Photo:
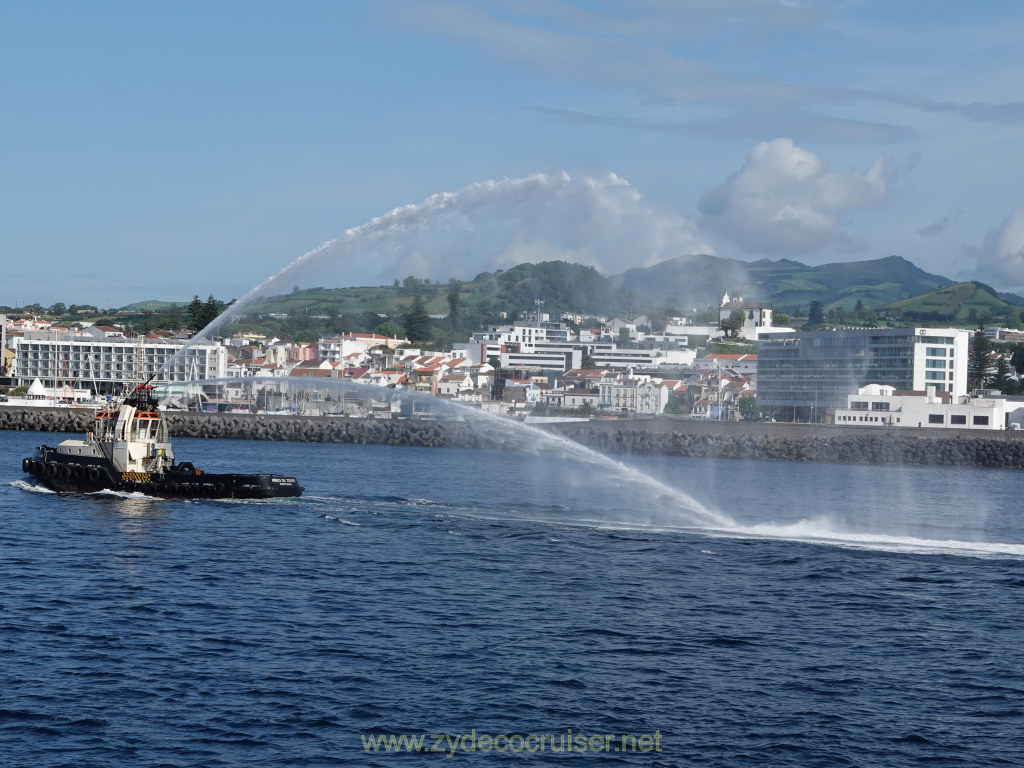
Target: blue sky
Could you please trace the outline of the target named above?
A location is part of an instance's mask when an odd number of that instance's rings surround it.
[[[323,243],[356,228],[331,254],[333,272],[292,270],[281,280],[382,284],[409,274],[443,280],[524,261],[563,258],[593,264],[607,275],[702,250],[745,260],[790,258],[810,264],[901,255],[923,268],[956,279],[980,279],[1002,290],[1024,290],[1024,156],[1019,147],[1024,126],[1024,10],[1015,2],[694,0],[438,2],[61,2],[0,3],[0,138],[2,145],[0,304],[89,303],[116,306],[146,298],[187,302],[193,295],[235,298]],[[374,233],[388,244],[369,242],[366,222],[384,216]]]

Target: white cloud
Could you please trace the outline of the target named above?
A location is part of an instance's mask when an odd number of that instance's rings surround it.
[[[969,247],[965,249],[969,257],[976,259],[975,279],[994,284],[999,290],[1018,290],[1024,287],[1024,207],[1018,207],[1012,212],[999,229],[988,233],[981,248]]]
[[[706,191],[698,203],[704,218],[701,227],[733,241],[748,253],[790,256],[825,249],[852,250],[857,244],[840,228],[845,213],[853,209],[870,207],[883,201],[887,190],[884,161],[880,156],[867,172],[845,176],[828,171],[823,161],[812,152],[794,145],[792,139],[781,138],[757,144],[747,156],[745,165],[722,183]]]

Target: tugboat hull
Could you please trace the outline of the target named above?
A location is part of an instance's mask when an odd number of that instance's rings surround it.
[[[303,489],[294,477],[263,474],[219,474],[198,472],[189,465],[159,473],[137,472],[118,472],[100,460],[81,457],[71,461],[51,448],[42,446],[39,459],[27,458],[23,460],[23,470],[44,486],[56,492],[90,493],[106,490],[126,492],[137,492],[160,498],[259,499],[301,496]]]
[[[57,492],[91,493],[104,490],[141,493],[162,498],[213,498],[258,499],[300,496],[303,490],[294,477],[265,474],[208,474],[197,469],[189,462],[176,463],[167,428],[148,381],[139,385],[115,407],[106,408],[96,413],[92,429],[83,440],[66,439],[56,447],[39,446],[35,457],[23,459],[23,470],[48,488]]]

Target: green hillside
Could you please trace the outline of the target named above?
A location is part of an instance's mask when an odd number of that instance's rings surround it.
[[[467,281],[434,282],[413,277],[389,286],[295,289],[290,293],[264,299],[250,314],[247,324],[261,325],[271,321],[270,315],[288,315],[292,321],[309,324],[319,317],[322,326],[339,330],[356,328],[373,329],[384,317],[400,322],[417,296],[432,316],[447,317],[455,304],[457,317],[441,323],[453,334],[518,317],[539,308],[552,315],[567,313],[604,317],[662,316],[677,309],[717,307],[724,293],[772,304],[776,310],[803,317],[812,302],[821,302],[825,311],[871,313],[862,322],[916,323],[999,324],[1024,327],[1024,306],[1004,300],[1024,301],[1007,293],[1002,297],[982,283],[959,283],[925,272],[901,257],[811,266],[789,260],[762,260],[750,263],[704,255],[679,258],[607,278],[591,267],[560,261],[521,264],[510,269],[482,273]],[[166,312],[171,302],[147,301],[131,305],[140,312]],[[178,310],[184,313],[188,304],[178,303]]]
[[[962,324],[987,324],[999,319],[1008,324],[1020,323],[1023,308],[1005,301],[990,287],[980,282],[966,282],[955,284],[919,295],[888,303],[876,308],[881,313],[897,310],[905,319],[932,322],[948,322]]]
[[[805,310],[811,301],[820,301],[827,309],[841,307],[852,310],[859,301],[866,307],[876,307],[950,285],[952,280],[925,272],[903,258],[895,256],[872,260],[811,266],[785,259],[775,261],[764,259],[750,263],[704,255],[677,258],[644,269],[634,269],[613,278],[612,282],[624,289],[679,306],[704,306],[718,301],[725,292],[742,294],[745,298],[767,302],[784,311]]]
[[[399,285],[349,288],[317,288],[301,290],[264,300],[257,309],[260,314],[279,313],[315,315],[323,314],[354,315],[369,312],[390,316],[400,315],[419,295],[430,314],[445,315],[450,311],[449,296],[453,284],[457,288],[460,307],[469,312],[478,312],[488,316],[511,315],[517,312],[534,310],[540,301],[544,312],[556,313],[567,312],[586,314],[616,314],[627,309],[643,312],[650,308],[651,301],[617,289],[594,268],[560,261],[521,264],[507,270],[483,273],[468,281],[433,282],[411,278]]]

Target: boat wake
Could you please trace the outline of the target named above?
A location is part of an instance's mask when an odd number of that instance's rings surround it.
[[[10,482],[9,485],[14,488],[32,493],[45,494],[56,494],[56,492],[43,486],[31,483],[24,480],[19,479]]]
[[[1020,543],[949,538],[936,538],[903,534],[848,530],[828,519],[802,519],[793,523],[767,522],[748,524],[737,523],[721,527],[674,524],[663,519],[648,521],[575,515],[568,508],[555,506],[539,506],[531,508],[523,504],[514,509],[486,508],[473,505],[457,506],[414,499],[375,499],[373,505],[393,506],[396,512],[402,510],[421,512],[426,508],[434,508],[446,518],[463,518],[484,521],[520,521],[569,528],[586,528],[609,531],[628,531],[659,534],[676,534],[717,538],[776,540],[821,545],[923,555],[955,555],[982,557],[1024,557],[1024,544]],[[323,514],[324,519],[360,525],[338,517],[336,513],[357,514],[366,510],[350,508]],[[347,502],[346,506],[357,501],[323,498],[322,502]]]
[[[124,491],[109,489],[103,489],[83,494],[93,497],[99,497],[106,496],[123,499],[132,499],[156,501],[165,501],[161,497],[148,495],[138,491]]]
[[[357,527],[361,527],[363,523],[358,523],[339,517],[328,514],[322,516],[325,520],[339,523],[339,524]]]
[[[763,538],[917,554],[961,554],[981,556],[1005,556],[1024,557],[1024,545],[1019,543],[930,538],[889,533],[847,531],[826,520],[803,519],[795,523],[763,523],[739,527],[729,531],[707,531],[711,535],[747,538]]]

